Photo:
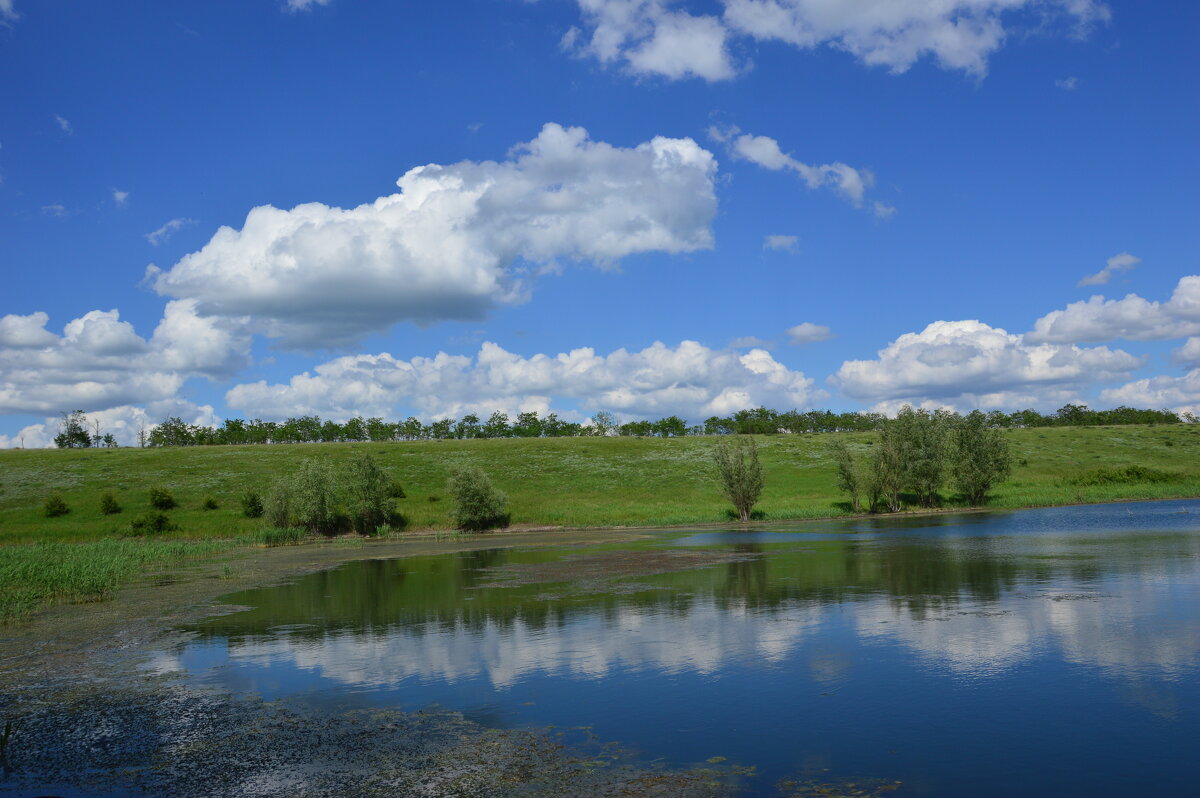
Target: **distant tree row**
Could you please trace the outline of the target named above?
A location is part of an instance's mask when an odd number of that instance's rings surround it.
[[[673,437],[706,435],[787,434],[880,430],[886,424],[887,416],[877,413],[819,410],[782,412],[762,407],[739,411],[727,417],[714,416],[695,426],[677,416],[618,424],[612,413],[600,411],[586,424],[561,419],[554,413],[523,412],[513,420],[505,412],[495,411],[485,420],[475,414],[424,423],[415,417],[393,422],[379,417],[354,417],[342,423],[312,415],[289,418],[282,422],[228,419],[219,427],[188,424],[178,417],[171,417],[138,436],[140,446],[176,446],[414,440],[614,436]],[[1195,423],[1198,419],[1190,413],[1120,407],[1109,410],[1093,410],[1083,405],[1068,404],[1052,414],[1043,414],[1031,409],[1008,413],[992,411],[983,415],[983,426],[991,428]],[[104,433],[98,421],[89,421],[82,410],[64,415],[55,443],[60,448],[116,447],[117,443],[112,433]]]

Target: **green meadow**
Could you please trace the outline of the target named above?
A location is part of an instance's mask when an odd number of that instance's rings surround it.
[[[158,534],[155,539],[235,539],[256,533],[264,522],[244,517],[239,498],[250,489],[266,494],[275,478],[292,473],[305,458],[320,458],[340,467],[357,451],[368,450],[403,487],[407,497],[396,501],[406,532],[450,528],[446,482],[452,467],[468,463],[480,466],[508,496],[513,524],[569,527],[681,525],[729,521],[731,510],[713,479],[712,452],[720,437],[649,438],[581,438],[465,440],[129,449],[0,450],[0,544],[88,541],[128,537],[130,520],[150,509],[149,491],[159,487],[173,494],[178,506],[167,513],[176,529]],[[1007,432],[1014,461],[1012,476],[991,496],[990,507],[1007,508],[1200,495],[1200,425],[1025,428]],[[767,481],[758,509],[763,520],[815,519],[850,514],[835,486],[834,466],[826,447],[834,437],[848,441],[853,451],[869,453],[875,433],[755,436]],[[70,509],[66,515],[47,519],[43,504],[51,494],[60,494]],[[111,492],[123,509],[118,515],[103,515],[100,506],[103,494]],[[944,507],[957,505],[949,486],[942,493]],[[216,500],[216,509],[203,508],[208,496]]]

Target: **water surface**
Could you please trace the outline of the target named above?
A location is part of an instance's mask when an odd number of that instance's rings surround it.
[[[234,594],[228,601],[248,608],[199,624],[194,638],[160,665],[206,684],[338,710],[351,707],[447,708],[496,727],[589,727],[600,739],[618,741],[645,758],[685,767],[717,757],[756,769],[745,781],[747,794],[775,795],[781,780],[832,782],[870,778],[903,783],[896,795],[1191,794],[1200,775],[1194,752],[1200,737],[1200,501],[1175,501],[1023,511],[797,524],[749,532],[733,530],[665,530],[644,543],[599,547],[489,549],[445,555],[355,562],[278,587]]]

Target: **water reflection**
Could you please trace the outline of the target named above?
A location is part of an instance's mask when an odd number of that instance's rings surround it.
[[[806,739],[805,758],[848,758],[864,731],[855,718],[869,717],[885,736],[902,733],[947,746],[984,706],[993,725],[1010,712],[1011,745],[1032,735],[1028,720],[1052,704],[1062,713],[1105,710],[1105,723],[1124,724],[1168,752],[1179,733],[1200,733],[1197,717],[1180,708],[1200,705],[1200,537],[1196,503],[1165,502],[1112,509],[967,516],[963,526],[941,518],[884,532],[817,526],[812,532],[716,533],[703,566],[641,574],[629,563],[697,547],[699,534],[675,534],[630,553],[492,549],[441,556],[354,563],[280,587],[234,595],[229,600],[252,608],[197,625],[198,637],[159,667],[186,670],[205,680],[274,685],[274,693],[364,691],[380,703],[435,701],[514,722],[610,723],[613,738],[637,737],[650,753],[692,762],[707,756],[688,735],[712,745],[745,746],[768,778],[796,767],[797,751],[775,737]],[[963,685],[972,687],[936,739],[908,724]],[[986,764],[929,765],[921,777],[945,785]],[[1163,740],[1157,727],[1141,728],[1127,710],[1177,726]],[[628,714],[652,707],[662,716],[630,727]],[[1045,755],[1070,758],[1061,741],[1048,740]],[[576,567],[589,576],[579,581],[565,577]],[[845,703],[840,715],[825,701]],[[808,740],[815,722],[822,736]]]

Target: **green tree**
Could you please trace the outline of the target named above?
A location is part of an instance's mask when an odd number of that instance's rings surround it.
[[[83,410],[76,410],[68,414],[63,412],[63,418],[60,424],[59,434],[55,436],[54,442],[57,448],[89,448],[92,442],[91,437],[87,429],[88,422]]]
[[[957,424],[953,432],[953,462],[952,467],[954,484],[971,506],[979,506],[985,503],[990,490],[1007,479],[1011,471],[1011,455],[1005,433],[1001,430],[988,427],[985,415],[976,409]]]
[[[844,441],[836,440],[829,447],[837,468],[837,487],[848,495],[852,511],[856,513],[860,512],[862,507],[860,497],[864,486],[853,457]]]
[[[305,460],[291,482],[290,509],[292,524],[306,529],[310,534],[325,534],[335,531],[337,524],[337,483],[333,472],[327,463],[311,458]]]
[[[452,499],[451,518],[457,528],[474,531],[508,525],[507,498],[504,493],[495,488],[488,476],[476,466],[460,466],[453,471],[447,483],[447,490]]]
[[[750,438],[747,446],[740,441],[732,444],[722,441],[717,447],[713,455],[718,480],[725,495],[733,504],[742,523],[750,520],[751,511],[758,500],[764,486],[764,476],[754,440]]]
[[[394,513],[393,492],[393,481],[370,454],[363,452],[354,457],[349,464],[345,488],[348,515],[355,530],[364,535],[374,535],[378,528],[389,523]]]

